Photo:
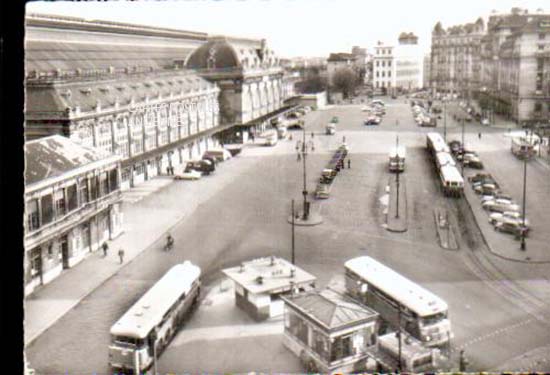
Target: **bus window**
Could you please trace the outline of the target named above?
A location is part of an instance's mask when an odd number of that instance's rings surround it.
[[[438,323],[440,321],[446,318],[448,314],[441,312],[443,313],[438,313],[433,315],[422,317],[420,321],[422,326],[427,326]]]

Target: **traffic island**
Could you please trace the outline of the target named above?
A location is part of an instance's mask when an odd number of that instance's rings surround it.
[[[304,217],[303,213],[297,213],[293,219],[292,215],[290,215],[287,219],[288,223],[293,224],[297,226],[313,226],[321,224],[323,221],[323,219],[319,212],[310,212],[306,219]]]
[[[389,193],[388,210],[386,216],[386,230],[393,232],[405,232],[408,230],[407,209],[406,186],[405,178],[400,173],[399,180],[392,176],[389,181]]]
[[[434,209],[434,215],[436,230],[440,246],[445,249],[454,250],[458,250],[458,243],[456,239],[455,233],[451,224],[449,220],[449,216],[447,211],[440,209]]]

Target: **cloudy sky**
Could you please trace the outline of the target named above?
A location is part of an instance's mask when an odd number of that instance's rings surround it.
[[[76,16],[92,20],[97,19],[164,27],[218,34],[267,39],[268,44],[280,57],[309,56],[326,56],[331,52],[347,52],[356,44],[371,50],[378,40],[391,44],[396,43],[398,34],[403,31],[416,33],[424,50],[429,51],[431,30],[437,21],[441,21],[444,27],[467,22],[474,22],[480,15],[486,19],[494,9],[499,13],[507,12],[513,7],[527,8],[533,14],[540,8],[550,14],[550,0],[355,0],[182,0],[178,1],[143,1],[71,2],[53,1],[27,3],[27,11],[41,13]]]

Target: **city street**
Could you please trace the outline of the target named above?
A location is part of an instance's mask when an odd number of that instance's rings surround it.
[[[550,265],[512,262],[493,256],[488,249],[473,215],[463,199],[445,198],[440,190],[436,173],[426,150],[425,134],[435,129],[418,127],[404,98],[387,100],[386,115],[379,126],[365,126],[362,105],[345,105],[312,112],[306,116],[306,138],[314,142],[316,149],[307,156],[307,185],[314,210],[320,210],[324,222],[316,227],[296,227],[296,264],[317,277],[319,288],[342,278],[344,261],[360,255],[372,256],[442,297],[448,303],[453,330],[452,353],[454,359],[463,348],[470,362],[468,371],[491,371],[511,359],[549,345],[550,315]],[[162,252],[159,244],[154,244],[88,296],[27,347],[27,358],[38,374],[108,373],[109,328],[134,302],[174,264],[189,260],[202,268],[205,293],[220,282],[222,269],[256,257],[273,255],[290,259],[291,231],[286,219],[290,213],[291,199],[300,209],[302,204],[302,163],[297,161],[296,141],[302,138],[301,131],[292,131],[293,140],[283,140],[273,147],[250,145],[237,157],[226,163],[241,163],[232,170],[234,177],[210,199],[171,230],[176,246],[171,253]],[[302,372],[298,359],[282,346],[282,320],[256,324],[238,309],[213,309],[206,299],[160,358],[159,372]],[[524,165],[511,154],[505,129],[489,129],[480,125],[466,124],[466,142],[478,151],[487,169],[516,200],[521,203]],[[387,169],[387,152],[398,140],[399,144],[407,146],[406,168],[401,177],[407,188],[408,232],[392,233],[385,229],[384,195],[389,179],[394,177]],[[527,247],[543,249],[550,240],[548,225],[550,173],[543,165],[533,162],[528,165],[527,216],[533,225]],[[343,169],[335,180],[329,200],[315,201],[312,194],[322,169],[344,137],[348,146],[351,169]],[[448,211],[459,241],[459,250],[445,250],[438,245],[434,221],[434,208]],[[144,202],[154,208],[154,202],[176,199],[186,184],[173,183]],[[216,340],[197,337],[186,341],[187,330],[209,329],[229,330],[227,335]],[[447,140],[461,138],[460,125],[449,118]],[[324,135],[325,126],[334,115],[339,117],[336,135]],[[223,164],[216,173],[197,183],[217,184],[217,174],[224,174]],[[230,326],[249,326],[251,334],[231,333]],[[508,235],[499,234],[503,241],[513,241]],[[443,132],[441,119],[436,131]],[[550,370],[548,363],[538,371]]]

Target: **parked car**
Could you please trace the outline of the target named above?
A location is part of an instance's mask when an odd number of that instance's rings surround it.
[[[201,178],[202,174],[201,172],[193,169],[190,169],[190,170],[179,173],[175,173],[174,175],[174,179],[177,180],[197,180]]]
[[[372,105],[377,104],[383,106],[385,106],[385,103],[383,101],[378,99],[375,99],[371,101],[371,104],[374,104]]]
[[[474,154],[470,153],[465,153],[462,158],[465,167],[466,166],[472,168],[479,169],[483,169],[483,164],[479,157]]]
[[[339,122],[339,118],[337,116],[333,116],[333,117],[330,122],[333,123],[337,123]]]
[[[468,181],[471,183],[473,183],[486,180],[487,179],[492,179],[492,175],[488,173],[476,173],[475,175],[471,176],[468,177]]]
[[[522,216],[520,212],[507,212],[499,213],[501,212],[490,213],[488,221],[493,225],[494,225],[499,222],[502,222],[506,220],[514,220],[518,221],[523,224],[523,220]],[[529,223],[528,219],[525,219],[525,225],[529,227]]]
[[[215,171],[215,165],[212,161],[202,159],[204,160],[189,161],[186,165],[185,172],[189,172],[191,170],[195,170],[207,175]]]
[[[213,158],[217,161],[219,162],[221,161],[225,161],[231,158],[232,157],[231,153],[227,150],[223,149],[212,149],[205,151],[203,154],[203,160],[207,157]]]
[[[369,112],[375,109],[373,108],[375,107],[369,106],[363,106],[361,109],[361,111],[365,112]]]
[[[503,200],[495,199],[494,200],[490,200],[482,203],[482,208],[491,212],[504,212],[508,211],[519,212],[520,210],[520,206],[511,202],[507,200]]]
[[[495,199],[506,200],[513,202],[513,200],[511,196],[507,194],[502,193],[497,190],[497,191],[494,192],[490,194],[485,194],[487,195],[482,194],[481,199],[482,203],[483,202]]]
[[[508,220],[510,219],[499,222],[497,222],[494,227],[496,231],[508,233],[513,234],[518,240],[523,236],[527,236],[529,232],[530,228],[528,226],[524,226],[521,221],[513,220]]]
[[[453,154],[456,154],[461,150],[462,146],[461,142],[457,140],[453,140],[448,143],[450,149]]]
[[[484,196],[493,195],[493,196],[499,193],[500,193],[500,191],[498,185],[491,183],[485,183],[475,186],[474,191],[477,194]]]
[[[329,198],[330,190],[330,184],[318,183],[316,188],[315,195],[316,199],[325,199]]]

